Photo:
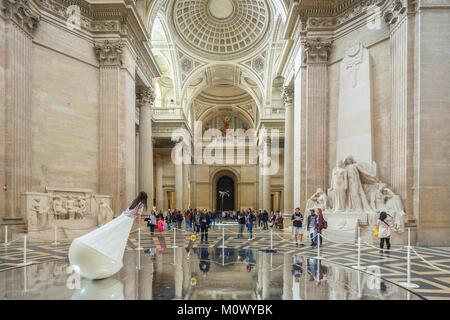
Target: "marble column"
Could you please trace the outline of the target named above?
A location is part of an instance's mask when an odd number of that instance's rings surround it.
[[[190,191],[190,171],[190,165],[188,164],[183,164],[183,206],[180,208],[178,209],[183,210],[187,208],[188,208],[190,199],[189,193]]]
[[[286,86],[282,90],[282,95],[285,105],[285,124],[284,147],[284,188],[283,192],[284,196],[284,212],[287,213],[293,212],[293,191],[294,177],[293,173],[294,153],[294,144],[293,146],[294,136],[294,90],[292,87]]]
[[[180,163],[175,163],[175,204],[174,204],[176,209],[181,210],[182,210],[183,204],[183,195],[184,191],[183,180],[183,164],[182,162]],[[181,145],[178,145],[177,148],[181,148]],[[182,144],[182,142],[178,142],[178,144]]]
[[[327,169],[328,158],[327,155],[327,109],[328,86],[327,63],[331,46],[331,41],[304,39],[303,43],[305,51],[307,65],[306,70],[306,164],[305,189],[306,197],[310,197],[319,187],[326,191],[328,174]]]
[[[151,109],[155,100],[155,94],[153,88],[149,87],[140,87],[137,92],[137,98],[136,103],[140,109],[139,118],[139,190],[147,193],[148,197],[148,202],[150,209],[153,205],[153,154],[152,131],[152,111]]]
[[[143,263],[140,270],[138,270],[138,276],[139,280],[138,285],[138,298],[141,300],[153,300],[153,280],[154,266],[154,262],[151,258],[150,261],[146,263]]]
[[[293,277],[291,269],[292,269],[292,256],[289,254],[285,253],[283,257],[283,290],[282,299],[285,300],[292,300],[293,296]]]
[[[267,253],[263,253],[262,274],[262,287],[261,296],[263,300],[268,300],[270,296],[270,255]]]
[[[100,90],[99,103],[99,193],[112,196],[113,210],[116,214],[125,208],[135,195],[135,98],[135,82],[128,71],[131,65],[124,66],[123,61],[128,51],[123,40],[104,40],[95,43],[95,49],[99,65]],[[131,56],[127,62],[132,63]]]
[[[7,1],[3,0],[1,4],[2,8],[1,13],[4,33],[0,38],[4,43],[0,43],[0,50],[5,68],[4,79],[5,89],[3,98],[5,109],[0,111],[5,113],[6,119],[5,123],[6,127],[3,139],[5,148],[0,154],[4,152],[5,158],[5,180],[2,192],[4,196],[0,209],[0,214],[5,213],[4,220],[11,220],[21,219],[21,193],[31,191],[32,185],[31,161],[32,149],[32,127],[31,123],[32,115],[32,69],[33,35],[39,21],[39,16],[32,11],[28,1],[11,0]]]
[[[156,196],[155,194],[156,202],[156,208],[159,212],[159,210],[163,210],[164,200],[163,179],[163,156],[161,155],[156,155],[156,177],[155,181],[156,187]]]
[[[173,250],[175,250],[175,256],[174,275],[175,300],[176,299],[181,299],[183,296],[183,254],[184,248],[180,247]]]
[[[407,8],[406,2],[396,2],[401,6],[394,6],[387,10],[384,15],[386,22],[391,28],[390,40],[391,50],[391,90],[392,94],[391,105],[391,153],[391,188],[401,197],[404,202],[406,212],[412,212],[413,181],[414,115],[414,14],[411,9]]]
[[[271,184],[270,163],[269,159],[271,146],[270,143],[270,138],[266,136],[262,141],[263,145],[262,144],[263,150],[263,156],[266,160],[264,161],[265,165],[263,165],[262,170],[262,198],[263,210],[270,212],[271,206]]]

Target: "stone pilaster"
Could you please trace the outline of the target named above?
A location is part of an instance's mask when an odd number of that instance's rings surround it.
[[[159,210],[163,210],[164,202],[163,180],[163,159],[161,155],[157,155],[156,158],[156,177],[155,181],[156,187],[155,189],[156,193],[155,197],[156,199],[156,209]]]
[[[306,153],[305,192],[307,197],[311,196],[319,186],[326,191],[327,171],[327,104],[328,90],[327,63],[331,46],[331,42],[317,39],[307,39],[302,42],[305,48],[306,62],[307,63],[306,72]]]
[[[2,0],[0,4],[1,14],[4,20],[4,38],[5,42],[0,49],[1,54],[5,60],[5,98],[4,96],[6,119],[5,146],[5,183],[3,187],[5,204],[0,210],[5,211],[5,220],[12,219],[21,219],[20,197],[23,192],[31,191],[32,184],[31,165],[31,143],[32,137],[31,133],[32,105],[32,43],[33,35],[40,18],[32,11],[28,0]]]
[[[271,206],[271,183],[270,164],[269,160],[271,145],[271,141],[269,137],[265,136],[262,142],[262,155],[264,159],[263,162],[262,171],[262,209],[270,212]]]
[[[294,178],[293,174],[294,168],[294,144],[293,146],[294,138],[294,87],[285,86],[282,91],[282,95],[285,105],[285,125],[284,148],[284,212],[286,213],[293,212],[293,190]]]
[[[99,64],[100,83],[99,134],[99,193],[112,195],[113,209],[116,214],[122,211],[133,198],[135,190],[135,173],[134,169],[135,165],[135,100],[128,97],[134,96],[128,92],[132,89],[134,94],[134,81],[123,66],[125,43],[120,40],[95,42],[95,49]]]
[[[149,87],[139,87],[136,96],[136,103],[140,109],[139,116],[139,189],[146,192],[148,196],[148,203],[151,208],[153,205],[153,154],[152,131],[152,109],[155,99],[155,94],[153,88]]]
[[[412,199],[413,193],[413,176],[414,118],[414,15],[408,6],[408,1],[394,1],[389,9],[384,14],[385,20],[391,29],[391,84],[392,88],[391,111],[391,184],[393,191],[400,195],[404,203],[406,212],[411,214],[413,203]]]
[[[178,161],[178,162],[174,164],[175,168],[175,208],[179,210],[182,210],[183,204],[183,196],[184,192],[183,179],[183,164],[181,160]],[[182,145],[184,143],[181,141],[176,143],[177,144],[175,148],[179,148],[182,149]]]

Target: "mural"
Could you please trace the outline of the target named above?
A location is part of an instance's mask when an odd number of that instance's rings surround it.
[[[248,127],[245,121],[241,117],[234,115],[225,114],[221,114],[214,117],[203,123],[203,131],[210,129],[217,129],[221,131],[224,136],[228,130],[232,130],[239,129],[247,130]]]

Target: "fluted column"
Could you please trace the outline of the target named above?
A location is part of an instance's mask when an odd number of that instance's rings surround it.
[[[139,189],[146,192],[148,196],[148,201],[150,208],[153,204],[153,154],[152,131],[152,111],[151,109],[155,100],[155,96],[153,88],[149,87],[140,87],[137,92],[137,99],[136,101],[140,109],[139,118]]]
[[[183,180],[183,164],[181,160],[176,162],[175,165],[175,208],[179,210],[182,210],[183,204],[183,195],[184,191]],[[182,142],[178,142],[176,148],[182,148]]]
[[[271,144],[270,138],[266,136],[262,141],[263,145],[262,144],[263,152],[263,157],[267,160],[264,160],[265,165],[262,166],[262,198],[263,210],[266,210],[270,212],[271,198],[271,183],[270,162],[269,160]]]
[[[123,66],[124,54],[128,51],[123,40],[103,40],[95,43],[95,49],[99,63],[100,88],[99,103],[99,193],[112,196],[113,208],[116,214],[125,208],[135,195],[135,111],[135,98],[131,99],[128,91],[135,89],[135,82],[127,70],[128,66]]]
[[[282,299],[285,300],[292,300],[293,294],[293,276],[291,271],[292,265],[292,256],[289,254],[285,253],[283,257],[283,290]]]
[[[306,172],[305,187],[306,197],[311,196],[318,187],[326,190],[327,172],[327,165],[328,161],[327,154],[327,106],[328,88],[327,65],[328,58],[331,45],[331,41],[315,40],[307,39],[303,41],[307,61],[306,78]]]
[[[164,199],[163,182],[163,159],[162,155],[157,155],[156,158],[156,177],[155,181],[156,185],[156,196],[155,194],[156,202],[156,209],[159,210],[163,210]]]
[[[31,132],[32,106],[32,45],[33,33],[39,21],[39,17],[31,11],[28,0],[2,0],[1,5],[1,14],[4,19],[4,47],[0,42],[0,52],[5,64],[5,93],[4,100],[6,109],[0,111],[6,113],[5,156],[6,167],[5,178],[5,183],[3,187],[5,199],[3,208],[3,200],[0,210],[5,212],[5,219],[21,219],[20,197],[23,192],[31,191],[32,184],[31,165],[31,144],[32,136]]]
[[[392,188],[404,201],[406,212],[412,212],[413,178],[414,108],[414,15],[412,11],[408,6],[407,1],[398,1],[384,14],[386,22],[391,28],[390,42],[391,46],[391,84],[392,88],[391,111],[391,183]]]
[[[284,193],[284,212],[286,213],[293,212],[293,198],[294,170],[293,166],[294,160],[294,148],[293,144],[294,134],[294,91],[292,87],[285,86],[283,89],[282,96],[284,100],[285,106],[285,125],[284,148]]]

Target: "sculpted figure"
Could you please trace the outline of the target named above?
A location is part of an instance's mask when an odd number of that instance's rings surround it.
[[[66,201],[66,205],[67,211],[69,214],[69,219],[73,219],[75,218],[75,214],[78,210],[78,207],[75,202],[74,196],[69,196],[67,200]]]
[[[322,208],[320,209],[325,210],[329,209],[329,202],[328,197],[324,191],[320,188],[318,188],[314,194],[309,198],[306,205],[307,209],[316,208]]]
[[[365,211],[370,212],[372,211],[368,203],[365,192],[362,185],[364,183],[370,184],[379,182],[377,178],[369,173],[365,172],[356,162],[353,158],[353,156],[349,155],[344,159],[344,163],[347,173],[348,181],[347,204],[347,209],[354,211]]]
[[[42,208],[41,202],[41,199],[37,198],[33,198],[34,202],[31,207],[31,210],[30,215],[28,219],[29,225],[37,227],[46,225],[47,220],[47,216],[49,209],[50,208]]]
[[[338,161],[336,166],[332,173],[331,186],[330,190],[333,194],[333,205],[334,211],[342,211],[346,209],[347,196],[348,184],[348,176],[347,171],[344,165],[343,161]]]
[[[100,226],[105,224],[112,220],[113,218],[113,211],[105,200],[100,200],[99,205],[98,219],[98,223]]]
[[[378,188],[376,192],[372,193],[371,205],[375,210],[379,212],[384,211],[388,213],[392,217],[394,224],[393,228],[397,231],[402,232],[404,231],[405,220],[406,214],[401,200],[399,196],[394,193],[391,189],[389,189],[385,183],[379,183]]]
[[[83,219],[85,218],[85,214],[87,211],[87,202],[85,197],[81,196],[79,196],[78,199],[78,206],[77,211],[76,213],[79,218]]]
[[[67,213],[67,211],[64,207],[63,204],[63,200],[61,196],[55,196],[53,199],[53,205],[52,205],[55,219],[59,219],[64,218],[64,217]]]

